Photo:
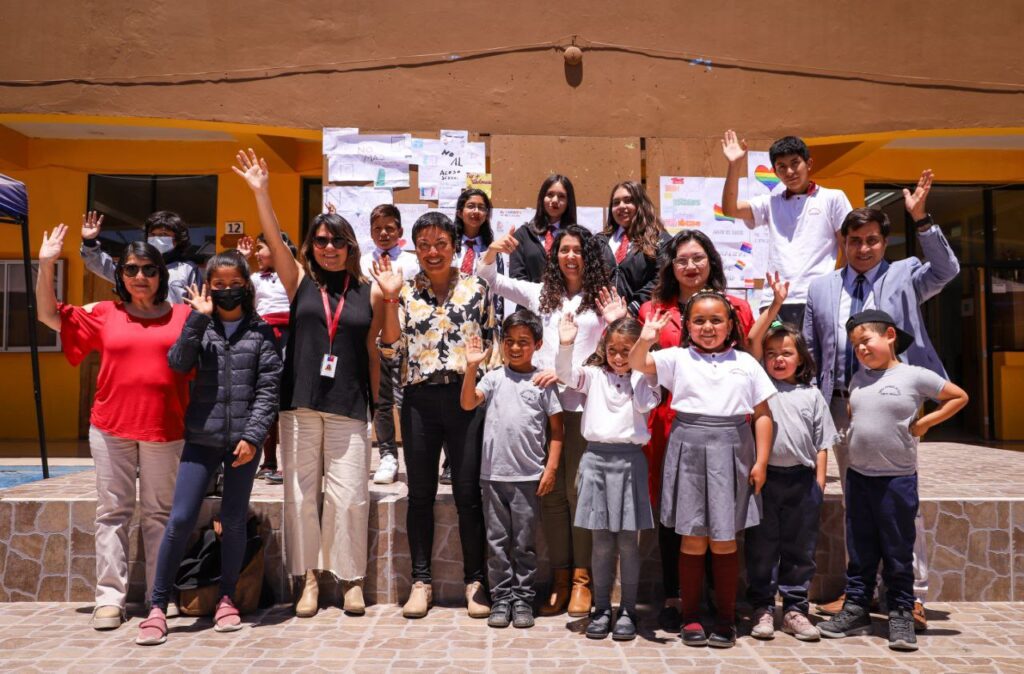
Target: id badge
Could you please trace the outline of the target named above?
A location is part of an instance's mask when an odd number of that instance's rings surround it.
[[[321,376],[333,379],[336,373],[337,360],[337,356],[330,354],[326,354],[323,356],[320,373]]]

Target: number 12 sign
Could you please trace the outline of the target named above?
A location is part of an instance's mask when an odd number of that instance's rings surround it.
[[[227,235],[240,235],[244,234],[244,221],[225,221],[225,229],[224,233]]]

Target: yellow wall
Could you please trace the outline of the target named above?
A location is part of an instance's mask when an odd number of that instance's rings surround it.
[[[244,220],[247,234],[258,234],[258,218],[250,189],[230,170],[237,143],[205,142],[62,140],[31,140],[27,152],[5,145],[0,137],[0,171],[26,184],[29,198],[30,243],[34,257],[44,231],[62,221],[71,227],[65,243],[67,301],[82,303],[84,267],[77,251],[81,242],[78,224],[87,203],[88,174],[93,173],[183,174],[218,174],[217,219],[219,235],[226,220]],[[77,438],[80,397],[80,370],[69,365],[61,353],[44,353],[40,355],[45,422],[48,439],[67,440]],[[3,392],[0,396],[0,440],[35,439],[36,428],[30,359],[28,353],[0,353]],[[302,175],[320,177],[321,163],[318,145],[297,161],[299,173],[279,160],[271,159],[271,192],[282,227],[297,239]],[[12,225],[0,225],[0,258],[21,258],[20,232]]]

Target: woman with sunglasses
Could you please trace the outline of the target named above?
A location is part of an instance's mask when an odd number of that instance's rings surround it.
[[[231,167],[254,191],[263,234],[272,252],[274,267],[291,303],[291,320],[281,385],[280,432],[285,494],[284,519],[285,555],[290,575],[304,577],[303,589],[294,609],[299,617],[314,617],[319,607],[318,572],[327,570],[342,582],[344,612],[361,616],[366,610],[362,587],[366,575],[369,509],[368,473],[370,460],[369,413],[371,395],[379,390],[379,353],[375,342],[383,320],[382,295],[360,272],[360,249],[351,225],[338,214],[324,213],[313,218],[296,260],[283,240],[269,194],[268,165],[251,150],[237,153],[238,167]],[[322,482],[324,486],[322,516],[319,507]]]
[[[157,555],[172,504],[178,464],[184,441],[184,414],[188,401],[188,378],[168,367],[167,352],[177,339],[190,312],[188,305],[168,303],[168,271],[160,252],[146,241],[129,243],[114,269],[114,286],[118,299],[79,307],[57,302],[55,291],[55,270],[68,229],[63,223],[44,235],[40,251],[36,296],[39,322],[60,333],[63,350],[71,365],[77,365],[94,351],[101,354],[97,388],[90,415],[89,446],[95,464],[97,495],[95,534],[96,558],[96,603],[91,622],[95,630],[115,629],[125,620],[125,602],[128,589],[129,528],[136,502],[136,474],[139,479],[140,518],[146,564],[147,597],[152,590]]]

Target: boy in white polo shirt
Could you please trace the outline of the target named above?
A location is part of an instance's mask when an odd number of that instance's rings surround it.
[[[772,168],[786,188],[745,201],[738,201],[739,177],[746,175],[747,143],[739,139],[732,129],[725,133],[722,141],[723,151],[729,163],[722,199],[722,209],[725,216],[742,218],[749,228],[769,226],[769,248],[767,273],[778,275],[790,283],[789,293],[779,314],[779,319],[797,326],[802,326],[808,286],[815,277],[829,273],[835,269],[842,240],[839,230],[845,217],[853,208],[843,191],[821,187],[812,181],[809,176],[813,163],[808,148],[802,139],[790,135],[775,141],[769,151]],[[763,290],[760,305],[762,311],[772,303],[773,291],[767,284]]]

